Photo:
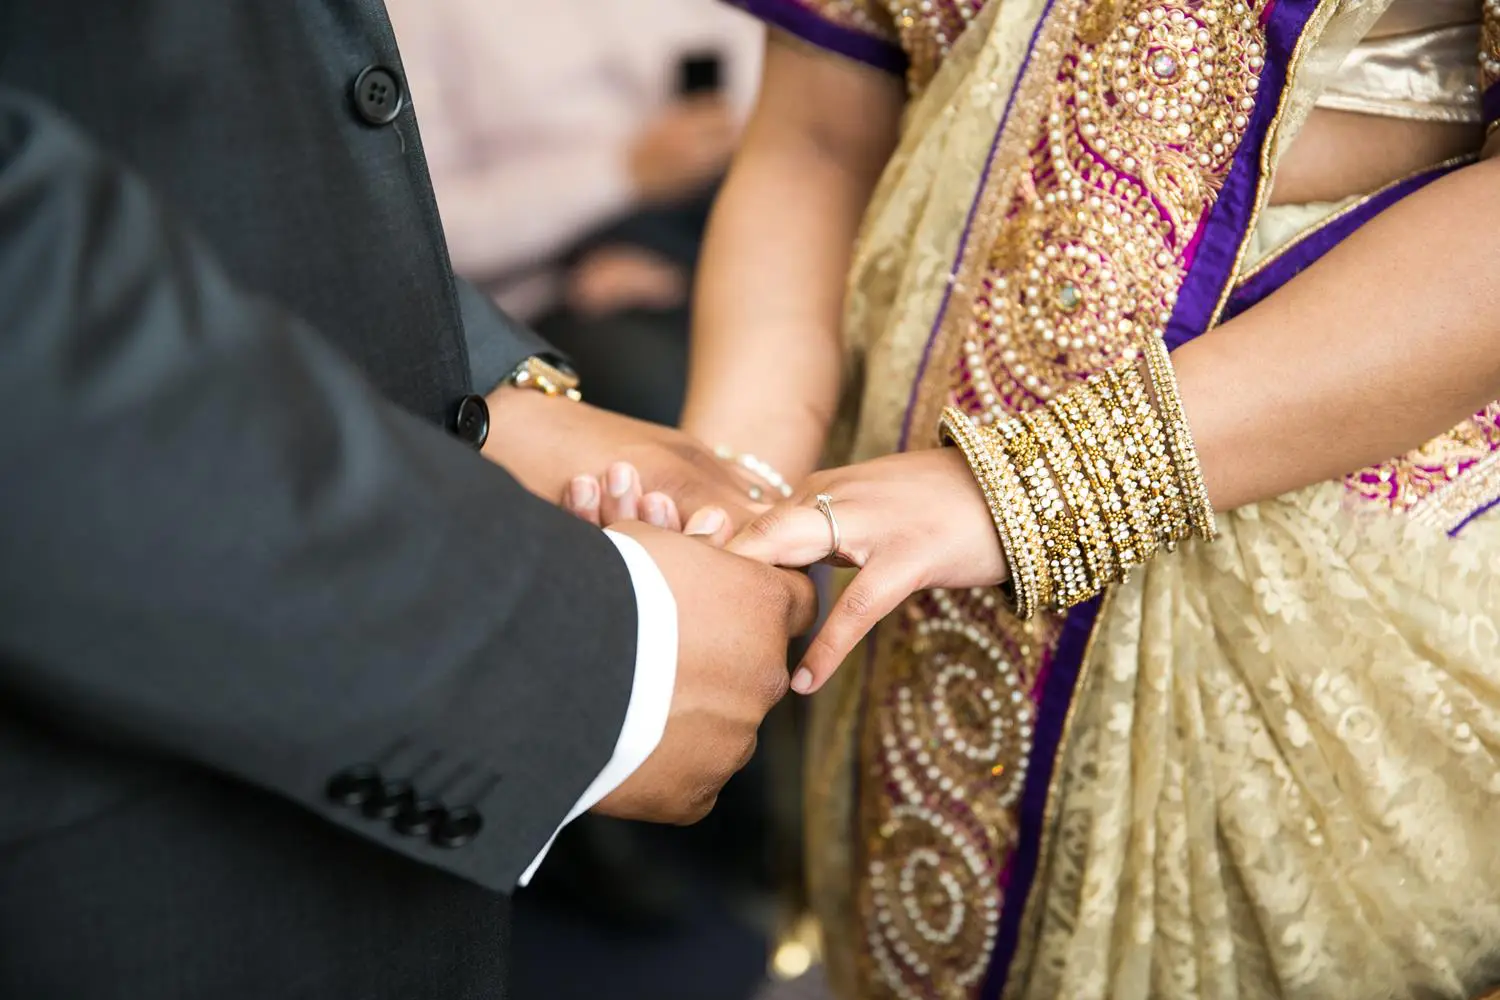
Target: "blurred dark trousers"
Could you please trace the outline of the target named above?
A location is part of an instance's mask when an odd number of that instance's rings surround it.
[[[517,894],[512,990],[515,1000],[748,1000],[762,982],[768,948],[766,909],[779,881],[769,816],[772,780],[763,753],[726,787],[713,814],[695,828],[657,828],[586,815],[568,827],[558,839],[531,887]],[[690,304],[666,310],[630,310],[590,317],[560,307],[534,324],[540,333],[572,359],[588,403],[639,419],[675,426],[682,406],[687,374]],[[712,196],[711,191],[687,203],[637,212],[599,231],[561,262],[569,268],[595,250],[611,247],[642,249],[693,274]]]
[[[689,333],[689,310],[686,305],[668,310],[634,310],[595,317],[582,316],[567,310],[558,310],[537,322],[538,332],[570,357],[580,376],[587,401],[617,413],[670,426],[678,422],[686,383]]]
[[[625,415],[674,426],[680,414],[686,381],[690,322],[690,304],[666,310],[628,310],[600,316],[584,316],[562,307],[537,322],[539,332],[571,357],[583,383],[586,398],[594,404]],[[599,229],[565,256],[561,264],[569,269],[597,249],[624,248],[642,250],[681,269],[689,280],[694,276],[710,211],[718,186],[679,203],[640,209]]]

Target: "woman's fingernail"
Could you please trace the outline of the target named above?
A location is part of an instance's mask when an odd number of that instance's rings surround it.
[[[794,675],[790,683],[791,688],[799,694],[805,694],[809,692],[813,684],[813,674],[806,668],[799,668]]]
[[[666,527],[667,521],[666,506],[662,498],[655,496],[649,496],[643,500],[644,518],[648,523],[656,527]]]
[[[623,497],[630,490],[632,483],[632,467],[621,462],[611,467],[608,473],[608,488],[611,495],[617,499]]]
[[[717,509],[704,509],[695,513],[689,521],[684,533],[691,535],[713,535],[725,525],[725,513]]]
[[[579,476],[574,479],[570,486],[570,502],[575,509],[590,510],[597,506],[598,500],[598,486],[596,480],[589,476]]]

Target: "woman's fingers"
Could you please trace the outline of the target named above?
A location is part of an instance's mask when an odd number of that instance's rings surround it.
[[[885,564],[873,561],[857,574],[830,611],[825,623],[814,638],[791,682],[792,689],[802,694],[811,694],[820,689],[874,626],[893,611],[918,588],[915,573],[897,564]]]
[[[604,481],[605,490],[601,503],[601,519],[605,526],[622,520],[638,520],[640,515],[639,507],[642,494],[640,474],[632,464],[619,462],[609,466]]]
[[[731,552],[765,563],[792,568],[808,566],[822,561],[832,556],[833,534],[829,520],[817,506],[782,504],[770,509],[752,521],[731,540],[728,547]],[[854,526],[853,519],[841,514],[836,502],[832,507],[840,528],[840,554],[847,556],[852,539],[849,533]]]
[[[577,476],[571,481],[563,501],[563,507],[576,516],[596,526],[601,526],[600,512],[601,490],[599,482],[594,476]]]

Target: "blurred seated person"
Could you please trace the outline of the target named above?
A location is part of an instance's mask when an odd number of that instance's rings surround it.
[[[688,300],[701,237],[716,184],[727,166],[758,84],[763,32],[754,20],[719,3],[701,0],[393,0],[388,5],[400,41],[410,88],[423,115],[422,134],[455,269],[490,292],[506,311],[538,327],[574,358],[594,403],[644,419],[675,424],[686,377]]]

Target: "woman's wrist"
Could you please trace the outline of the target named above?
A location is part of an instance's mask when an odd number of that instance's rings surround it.
[[[772,488],[768,498],[780,498],[779,481],[794,488],[817,468],[826,436],[826,422],[805,418],[766,416],[748,424],[743,421],[723,421],[684,419],[682,429],[708,447],[745,476]]]
[[[1033,413],[1023,414],[992,427],[980,427],[955,408],[945,409],[939,428],[944,439],[958,445],[983,492],[1013,576],[1014,612],[1024,619],[1045,606],[1065,611],[1126,578],[1130,569],[1192,534],[1211,541],[1216,528],[1164,345],[1154,341],[1147,346],[1145,366],[1133,359],[1121,363]]]
[[[747,491],[751,500],[757,502],[791,498],[793,494],[792,484],[777,468],[753,453],[737,451],[728,445],[721,442],[713,445],[713,452],[718,459],[732,466],[738,475],[748,480]]]

